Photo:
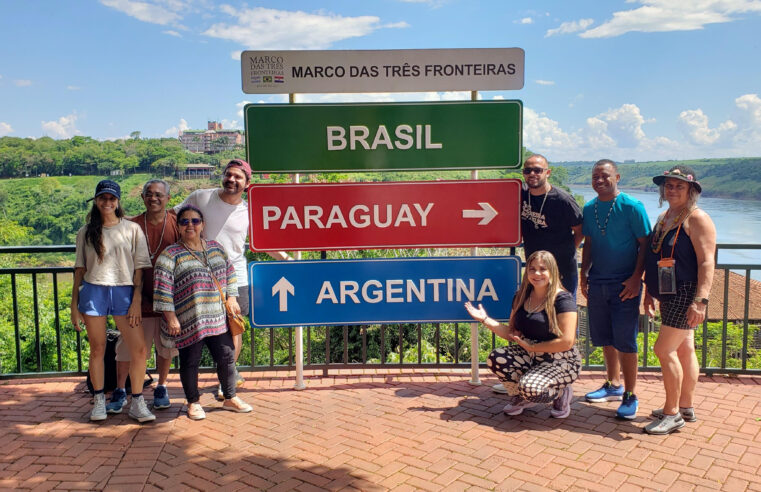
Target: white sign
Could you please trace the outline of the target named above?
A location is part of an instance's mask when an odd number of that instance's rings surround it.
[[[481,49],[380,50],[276,51],[244,51],[241,56],[242,80],[243,93],[252,94],[289,93],[329,93],[396,92],[475,90],[518,90],[524,86],[524,64],[525,54],[522,48],[487,48]]]

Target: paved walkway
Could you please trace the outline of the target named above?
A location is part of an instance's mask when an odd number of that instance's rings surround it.
[[[649,411],[662,403],[662,385],[658,375],[643,375],[639,382],[640,416],[633,423],[614,420],[615,403],[590,405],[579,400],[582,394],[600,385],[600,373],[585,373],[575,386],[576,396],[571,416],[565,420],[550,419],[548,407],[537,407],[513,418],[501,414],[504,398],[489,391],[496,379],[482,371],[483,386],[470,386],[466,370],[367,370],[339,371],[327,378],[309,375],[306,391],[293,391],[293,373],[250,373],[239,395],[254,405],[255,414],[235,414],[220,409],[210,392],[215,376],[204,373],[201,382],[207,389],[201,400],[207,410],[207,420],[194,423],[185,417],[178,377],[171,375],[170,394],[176,398],[170,410],[158,411],[156,423],[137,425],[124,414],[111,417],[101,424],[87,421],[91,404],[80,378],[70,378],[0,381],[0,489],[213,490],[481,490],[761,490],[761,377],[701,377],[696,405],[699,421],[665,438],[642,433]]]

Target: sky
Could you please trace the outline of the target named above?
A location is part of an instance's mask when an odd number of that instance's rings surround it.
[[[523,143],[529,150],[544,154],[553,162],[602,159],[641,161],[717,157],[755,157],[761,154],[761,0],[544,0],[388,0],[215,2],[210,0],[0,0],[0,136],[65,139],[79,134],[102,140],[126,138],[136,130],[144,137],[176,137],[182,129],[205,129],[208,120],[221,121],[225,128],[244,128],[242,109],[245,104],[287,102],[287,95],[244,94],[241,89],[241,50],[331,50],[519,47],[525,50],[525,84],[522,90],[479,92],[479,99],[520,99],[524,104]],[[297,102],[470,100],[470,92],[341,94],[298,94]]]

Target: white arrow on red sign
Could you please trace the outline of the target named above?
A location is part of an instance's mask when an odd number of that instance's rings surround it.
[[[462,210],[462,218],[478,218],[482,219],[478,222],[478,225],[486,225],[490,223],[492,219],[498,215],[498,213],[489,203],[485,202],[479,202],[478,204],[481,208],[481,210]]]

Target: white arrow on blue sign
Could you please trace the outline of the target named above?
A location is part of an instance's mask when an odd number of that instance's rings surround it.
[[[472,321],[462,305],[467,301],[482,303],[492,318],[504,320],[509,317],[511,303],[520,281],[520,258],[514,256],[494,257],[401,258],[391,259],[294,261],[290,262],[253,262],[249,264],[249,290],[252,326],[260,327],[314,325],[369,324],[432,322],[461,322]]]

